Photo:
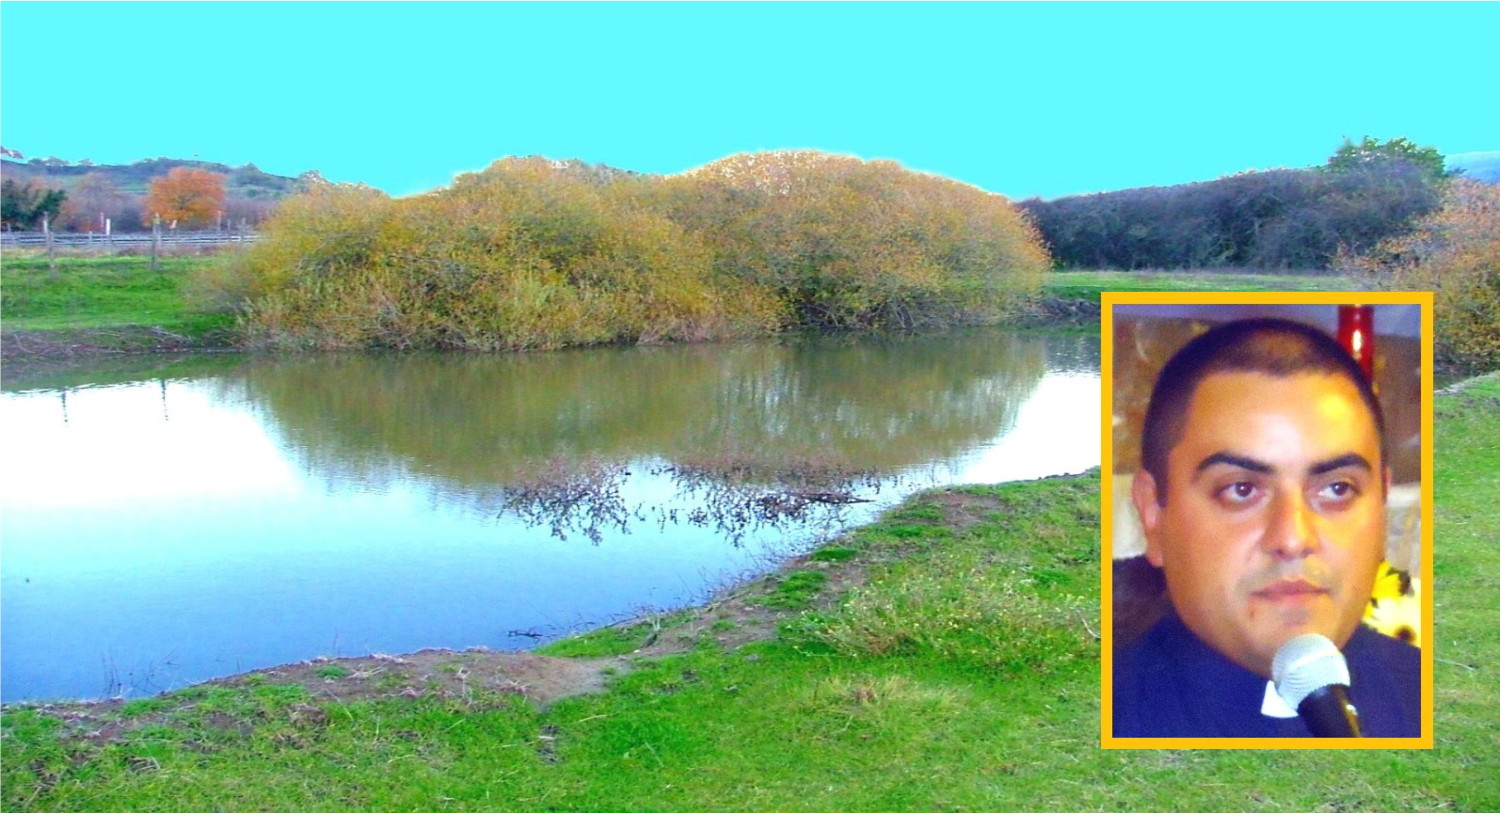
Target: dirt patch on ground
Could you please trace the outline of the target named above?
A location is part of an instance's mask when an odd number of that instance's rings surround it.
[[[1005,503],[991,495],[982,495],[950,490],[929,495],[929,499],[942,511],[944,525],[960,533],[978,524],[988,514],[1003,509]]]
[[[91,356],[139,353],[175,352],[223,347],[222,344],[182,335],[157,327],[122,326],[109,328],[20,331],[15,330],[0,332],[0,356],[8,360],[31,359],[62,359]]]
[[[1042,296],[1033,305],[1030,311],[1021,317],[1020,322],[1027,326],[1061,326],[1098,325],[1101,309],[1099,301],[1053,296]]]
[[[725,651],[732,651],[751,643],[775,639],[782,622],[792,615],[809,610],[820,611],[833,609],[852,588],[867,581],[868,566],[858,561],[833,562],[816,560],[811,553],[787,560],[772,574],[723,592],[706,603],[687,612],[686,618],[669,616],[645,621],[660,626],[630,658],[655,657],[686,652],[708,640]],[[822,574],[825,581],[807,606],[794,609],[778,608],[775,603],[779,587],[791,574],[810,571]],[[640,619],[627,624],[641,624]]]
[[[1435,390],[1434,395],[1440,396],[1460,394],[1471,387],[1496,378],[1500,378],[1500,371],[1494,371],[1465,379]]]
[[[194,688],[226,688],[251,690],[266,686],[301,686],[314,701],[341,703],[380,698],[432,698],[474,703],[508,695],[523,697],[542,706],[564,696],[602,690],[612,672],[629,670],[629,661],[623,658],[576,659],[545,657],[526,652],[493,652],[480,649],[461,651],[431,649],[398,656],[379,654],[361,657],[325,658],[268,668],[206,682]],[[24,705],[63,722],[67,738],[108,743],[133,730],[164,722],[166,718],[197,703],[202,692],[183,690],[163,697],[180,701],[139,713],[123,714],[128,701],[120,698],[94,702],[68,702]],[[325,708],[306,703],[293,706],[289,712],[294,724],[328,716]],[[233,713],[216,713],[209,724],[221,729],[249,726],[251,722]]]
[[[343,702],[384,697],[438,697],[448,699],[464,699],[487,693],[514,694],[544,705],[561,697],[604,689],[607,673],[629,665],[621,658],[576,659],[546,657],[526,652],[496,652],[480,649],[460,651],[431,649],[408,654],[323,659],[266,669],[211,682],[219,686],[299,685],[315,698]]]

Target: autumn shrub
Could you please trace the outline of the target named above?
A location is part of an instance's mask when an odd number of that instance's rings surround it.
[[[805,151],[736,154],[666,181],[665,207],[675,219],[714,248],[717,269],[774,293],[794,327],[821,329],[907,329],[996,320],[1036,294],[1050,262],[1031,224],[1004,198],[952,180],[907,170],[895,163]]]
[[[677,177],[648,176],[540,158],[506,158],[430,194],[395,200],[371,188],[319,184],[280,205],[254,247],[202,285],[204,301],[241,301],[244,337],[251,345],[281,349],[371,347],[493,350],[711,339],[765,333],[789,326],[825,329],[909,328],[997,319],[1037,292],[1048,261],[1028,223],[1004,199],[956,182],[907,171],[894,164],[812,153],[774,153],[735,157]]]
[[[391,249],[403,241],[405,225],[395,214],[396,202],[379,191],[362,186],[318,185],[301,195],[285,200],[265,226],[265,236],[209,280],[201,275],[189,284],[199,297],[240,302],[243,338],[252,346],[282,349],[329,349],[370,345],[387,312],[380,308],[386,294],[378,273]]]
[[[429,227],[425,242],[439,253],[419,264],[418,276],[459,284],[450,314],[454,329],[471,328],[479,334],[506,336],[495,347],[556,346],[620,341],[649,342],[704,339],[764,331],[773,320],[773,304],[734,280],[714,279],[708,247],[666,217],[641,205],[636,183],[627,178],[598,178],[582,165],[530,158],[501,160],[483,172],[460,177],[450,189],[422,201],[428,214],[417,219]],[[476,346],[473,342],[461,340],[444,344]],[[448,266],[446,273],[431,267],[432,262]]]
[[[1430,290],[1434,292],[1435,350],[1440,359],[1457,366],[1482,370],[1500,367],[1500,186],[1456,179],[1449,184],[1441,209],[1419,221],[1418,228],[1406,235],[1382,242],[1368,254],[1341,256],[1339,264],[1342,271],[1363,274],[1373,287],[1394,290]]]
[[[692,340],[762,332],[775,323],[774,307],[745,286],[712,279],[708,249],[668,219],[636,205],[628,184],[601,181],[573,165],[539,159],[503,159],[482,172],[460,176],[450,189],[395,201],[374,190],[323,185],[285,203],[267,225],[268,236],[247,254],[242,272],[246,299],[245,336],[252,344],[283,349],[356,347],[443,348],[482,350],[550,348],[603,343]]]

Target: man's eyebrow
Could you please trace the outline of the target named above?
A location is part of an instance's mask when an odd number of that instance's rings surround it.
[[[1214,465],[1227,465],[1261,474],[1272,474],[1276,469],[1270,464],[1246,456],[1223,452],[1218,452],[1205,457],[1195,468],[1195,473],[1200,473]],[[1367,458],[1357,453],[1348,453],[1331,459],[1313,464],[1308,469],[1308,476],[1318,476],[1342,468],[1351,466],[1372,472],[1374,468]]]
[[[1223,452],[1217,452],[1203,459],[1196,467],[1195,473],[1200,473],[1213,465],[1224,464],[1263,474],[1270,474],[1274,472],[1274,467],[1264,462],[1240,455]]]
[[[1308,470],[1309,475],[1316,476],[1338,469],[1350,466],[1361,468],[1367,471],[1374,471],[1373,467],[1367,458],[1357,453],[1348,453],[1310,466]]]

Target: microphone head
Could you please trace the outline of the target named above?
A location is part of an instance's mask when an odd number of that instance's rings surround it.
[[[1347,664],[1343,655],[1329,638],[1315,633],[1307,633],[1292,638],[1282,645],[1273,658],[1272,677],[1277,692],[1291,708],[1296,709],[1309,694],[1323,687],[1333,685],[1350,686],[1350,678]]]

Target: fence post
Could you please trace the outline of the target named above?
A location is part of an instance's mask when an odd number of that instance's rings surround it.
[[[54,241],[50,230],[49,215],[43,212],[43,218],[42,222],[50,275],[56,276],[57,272],[55,261]]]
[[[161,246],[162,235],[161,232],[161,217],[158,213],[153,216],[151,266],[151,270],[155,271],[159,270],[158,258]]]

